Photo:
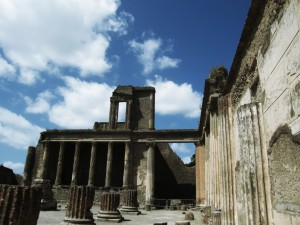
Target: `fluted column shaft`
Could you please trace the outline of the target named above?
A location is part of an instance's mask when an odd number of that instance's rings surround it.
[[[113,144],[114,143],[110,142],[108,144],[107,162],[106,169],[105,186],[106,187],[111,187],[111,176],[112,170],[113,154]]]
[[[72,179],[71,184],[73,185],[77,185],[78,183],[78,172],[79,168],[80,152],[80,142],[76,142],[74,158],[73,168],[72,175]]]
[[[64,160],[65,152],[65,142],[61,142],[60,145],[59,156],[58,160],[56,176],[55,185],[61,185],[62,179],[63,164]]]
[[[96,164],[97,148],[97,143],[95,142],[92,143],[91,155],[89,171],[89,175],[88,184],[89,186],[93,186],[94,185],[95,169]]]

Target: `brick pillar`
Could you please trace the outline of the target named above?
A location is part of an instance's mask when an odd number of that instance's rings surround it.
[[[97,215],[97,220],[111,221],[120,222],[124,219],[118,209],[117,209],[120,203],[120,194],[116,193],[104,193],[101,195],[100,202],[100,210]]]
[[[28,149],[26,160],[25,167],[24,166],[23,180],[23,184],[26,186],[30,186],[32,181],[32,172],[34,165],[35,161],[35,157],[36,151],[35,147],[30,146]]]
[[[199,205],[203,205],[205,202],[205,147],[199,143],[197,143],[196,148],[196,203],[199,207]]]
[[[56,176],[55,183],[56,186],[61,185],[62,179],[63,164],[64,160],[65,152],[65,142],[61,142],[60,145],[59,156],[58,160]]]
[[[138,210],[137,194],[137,190],[131,189],[127,189],[129,190],[123,190],[121,193],[121,206],[120,210],[122,213],[135,214],[137,215],[142,213]]]
[[[4,185],[0,185],[0,224],[3,225],[9,224],[16,225],[36,225],[39,215],[40,211],[41,197],[41,190],[37,188],[18,186]]]
[[[63,225],[72,224],[74,224],[95,225],[92,212],[89,210],[92,208],[93,204],[94,197],[95,191],[94,187],[86,186],[73,186],[70,191],[69,199],[68,203],[69,203],[66,213],[66,217],[64,219]]]

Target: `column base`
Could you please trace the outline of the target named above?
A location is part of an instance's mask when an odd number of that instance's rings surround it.
[[[110,212],[108,211],[99,211],[97,215],[97,216],[96,220],[99,221],[107,221],[116,222],[118,223],[124,220],[124,219],[120,213],[119,211]]]
[[[86,219],[79,219],[69,218],[67,216],[61,224],[62,225],[78,224],[89,225],[97,225],[94,222],[94,220]]]
[[[138,209],[137,207],[123,206],[119,209],[122,214],[136,215],[140,215],[141,213]]]

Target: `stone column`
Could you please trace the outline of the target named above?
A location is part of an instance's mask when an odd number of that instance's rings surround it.
[[[118,209],[117,209],[120,203],[120,194],[118,193],[104,193],[101,195],[100,202],[100,210],[97,215],[97,220],[111,221],[120,222],[124,219]]]
[[[124,165],[123,182],[123,188],[128,188],[130,185],[130,180],[129,182],[130,176],[130,171],[131,167],[130,164],[131,166],[131,162],[130,151],[131,153],[130,147],[131,143],[130,142],[126,142],[125,145],[125,150]]]
[[[126,113],[126,128],[129,129],[131,128],[131,118],[132,104],[132,100],[130,100],[127,102]]]
[[[61,142],[60,145],[59,156],[58,160],[56,176],[55,183],[56,186],[61,185],[62,179],[62,175],[63,167],[65,152],[65,142]]]
[[[25,167],[24,166],[23,180],[23,184],[26,186],[30,186],[32,181],[32,172],[34,165],[35,161],[35,157],[36,151],[35,147],[30,146],[28,149],[26,160]]]
[[[30,187],[17,186],[5,185],[0,185],[0,224],[16,224],[36,225],[39,215],[40,211],[41,199],[41,190],[36,188]]]
[[[74,158],[73,167],[72,176],[71,185],[77,185],[78,183],[78,172],[79,168],[80,154],[80,142],[76,142]]]
[[[112,170],[113,154],[113,142],[109,142],[108,145],[107,162],[106,169],[105,186],[106,188],[110,188],[111,186],[111,176]]]
[[[155,125],[155,92],[151,92],[150,95],[150,110],[149,108],[150,113],[149,116],[150,114],[149,121],[149,129],[153,130]]]
[[[69,204],[66,212],[66,216],[64,219],[63,225],[72,224],[74,224],[95,225],[92,212],[90,210],[92,207],[94,198],[95,190],[93,187],[85,186],[73,186],[70,191],[69,200]]]
[[[148,143],[147,162],[147,166],[146,185],[146,205],[150,206],[154,197],[154,191],[155,173],[155,143],[149,142],[151,143]]]
[[[50,145],[48,141],[44,142],[43,143],[43,158],[41,170],[40,177],[42,179],[46,179],[48,174],[48,164],[50,151],[49,150],[49,145]]]
[[[137,194],[137,190],[131,189],[127,189],[129,190],[123,190],[121,193],[121,206],[120,210],[122,213],[133,214],[138,215],[142,213],[138,210]]]
[[[205,147],[199,143],[198,143],[196,147],[196,200],[198,205],[203,205],[205,202]]]
[[[93,142],[92,144],[91,155],[89,171],[89,175],[88,184],[90,186],[94,186],[95,174],[96,161],[97,151],[97,142]]]

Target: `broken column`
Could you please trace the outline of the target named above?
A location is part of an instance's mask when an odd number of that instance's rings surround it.
[[[32,171],[34,166],[35,160],[35,155],[36,151],[35,147],[31,146],[28,149],[26,160],[25,167],[24,166],[23,180],[23,184],[26,186],[30,186],[32,181]]]
[[[97,220],[111,221],[120,222],[124,219],[123,218],[119,210],[118,209],[120,202],[120,194],[118,193],[104,193],[101,195],[100,202],[100,210],[97,215]]]
[[[40,188],[42,189],[41,209],[42,210],[56,210],[57,208],[57,202],[53,197],[53,193],[51,189],[51,187],[50,180],[47,179],[48,173],[49,156],[50,152],[49,147],[49,142],[44,142],[43,145],[43,158],[41,171],[39,179],[35,179],[33,187]]]
[[[0,224],[3,225],[9,224],[16,225],[36,225],[39,215],[40,211],[41,197],[41,190],[36,188],[18,186],[4,185],[0,185]]]
[[[121,193],[121,205],[120,211],[123,213],[134,214],[138,215],[142,213],[138,210],[137,194],[137,190],[129,189],[127,190],[123,190]]]
[[[72,224],[76,224],[95,225],[92,212],[89,210],[92,208],[93,204],[94,197],[95,191],[94,187],[86,186],[73,186],[70,191],[69,202],[68,207],[66,212],[66,216],[64,220],[63,225]]]

